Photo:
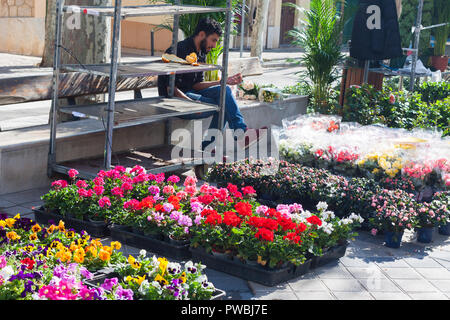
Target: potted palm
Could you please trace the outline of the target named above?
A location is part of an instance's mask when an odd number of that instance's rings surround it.
[[[445,55],[446,42],[450,34],[450,2],[447,0],[434,0],[435,19],[435,23],[440,24],[447,23],[446,25],[440,26],[434,29],[434,35],[435,39],[434,46],[434,56],[431,57],[431,62],[433,67],[443,72],[447,69],[449,57]]]

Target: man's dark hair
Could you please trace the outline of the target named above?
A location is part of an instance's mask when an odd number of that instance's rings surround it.
[[[208,17],[200,19],[194,33],[194,36],[198,35],[201,31],[205,32],[206,36],[208,36],[215,33],[219,35],[219,37],[222,36],[223,31],[221,25],[215,20]]]

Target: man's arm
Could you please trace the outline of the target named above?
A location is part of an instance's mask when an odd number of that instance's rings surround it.
[[[206,89],[210,87],[219,85],[221,84],[220,80],[218,81],[205,81],[196,83],[193,85],[193,89],[197,91],[200,91]],[[240,84],[242,81],[242,75],[239,73],[227,79],[227,85],[233,85]]]
[[[174,89],[174,97],[176,97],[186,99],[192,101],[192,99],[188,97],[185,93],[176,87]],[[167,92],[170,92],[170,87],[167,87]]]

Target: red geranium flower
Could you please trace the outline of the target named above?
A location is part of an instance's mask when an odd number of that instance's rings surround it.
[[[242,191],[244,195],[256,195],[256,192],[254,188],[250,186],[247,186],[242,188]]]
[[[152,208],[155,201],[154,200],[152,196],[149,196],[145,198],[141,201],[140,206],[143,208],[148,209]]]
[[[299,223],[297,227],[296,228],[296,233],[303,233],[307,228],[307,226],[303,223]]]
[[[245,216],[251,216],[252,214],[252,205],[246,202],[238,202],[234,207],[239,214]]]
[[[238,226],[241,224],[241,220],[235,213],[231,211],[228,211],[224,213],[223,223],[229,226],[237,227]]]
[[[277,221],[272,219],[266,218],[265,217],[264,226],[264,227],[270,230],[277,230],[279,225]]]
[[[259,228],[263,227],[265,224],[265,218],[253,216],[251,216],[248,222],[249,225]]]
[[[163,212],[164,210],[164,208],[162,204],[156,204],[155,207],[155,211],[158,212]]]
[[[260,228],[256,234],[255,233],[255,237],[261,240],[264,240],[272,242],[274,238],[274,236],[273,232],[265,228]]]
[[[201,212],[201,216],[203,217],[208,216],[212,214],[217,214],[217,211],[216,211],[212,209],[205,209]]]
[[[322,221],[316,216],[313,215],[305,220],[309,221],[308,222],[314,225],[322,226],[320,225],[322,225]]]
[[[297,244],[301,244],[302,242],[300,236],[299,237],[296,233],[292,232],[290,233],[289,233],[285,236],[283,238],[284,240],[288,239],[286,240],[292,241]]]
[[[214,199],[213,195],[207,194],[205,195],[198,196],[198,201],[205,205],[207,205],[211,203]]]
[[[35,263],[35,261],[29,258],[24,258],[26,259],[21,260],[21,262],[23,265],[27,265],[26,269],[27,268],[29,270],[33,269],[33,267]]]
[[[290,218],[280,217],[279,217],[277,221],[280,226],[281,224],[281,226],[284,232],[285,231],[295,229],[296,225]]]
[[[205,221],[206,224],[210,224],[210,225],[214,226],[222,223],[222,219],[221,215],[217,214],[217,212],[208,215]]]
[[[237,192],[238,191],[238,187],[237,186],[230,183],[228,183],[227,188],[229,191],[229,192],[233,194]]]

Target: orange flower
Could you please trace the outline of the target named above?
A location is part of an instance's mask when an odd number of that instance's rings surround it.
[[[111,247],[115,250],[120,250],[121,248],[121,243],[117,241],[113,241],[112,243],[111,241]]]
[[[75,251],[73,256],[74,260],[74,262],[79,263],[83,263],[84,261],[85,254],[84,250],[80,248]]]
[[[20,239],[20,237],[16,232],[12,231],[10,233],[9,231],[6,235],[8,239],[12,240],[16,240]]]
[[[59,231],[64,232],[65,230],[65,226],[64,221],[60,220],[59,223],[58,227]]]
[[[12,218],[8,218],[4,220],[6,224],[9,228],[12,228],[16,220]]]
[[[47,228],[47,233],[52,234],[54,231],[56,227],[56,226],[52,224],[51,226]]]
[[[113,251],[112,247],[107,246],[103,246],[102,250],[107,251],[111,256]]]
[[[36,233],[32,233],[31,235],[30,233],[29,239],[30,241],[34,241],[37,240],[37,234]]]
[[[103,261],[109,261],[111,256],[111,255],[108,251],[101,249],[99,253],[99,258]]]
[[[34,226],[32,226],[31,230],[35,233],[39,232],[43,229],[39,226],[40,225],[36,223]]]
[[[76,242],[72,242],[70,245],[69,250],[73,252],[74,251],[78,249],[78,246],[74,243]]]
[[[94,258],[98,257],[97,256],[97,250],[96,248],[92,246],[89,246],[85,248],[86,253],[88,253]]]

